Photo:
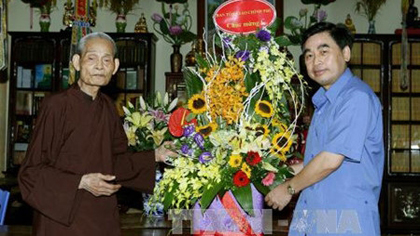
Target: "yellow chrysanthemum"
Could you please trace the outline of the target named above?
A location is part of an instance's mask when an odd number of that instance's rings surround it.
[[[228,162],[230,166],[236,168],[240,166],[242,162],[242,156],[240,155],[231,155],[229,159],[229,162]]]
[[[195,114],[200,114],[206,111],[207,110],[206,105],[206,101],[203,95],[199,94],[196,94],[190,98],[188,102],[188,106],[189,110]]]
[[[196,132],[197,132],[201,133],[204,137],[208,137],[211,133],[217,129],[217,124],[213,122],[212,123],[208,123],[210,124],[204,126],[200,126],[196,127]]]
[[[248,178],[251,178],[251,168],[244,162],[243,164],[242,162],[242,166],[241,170],[246,174]]]
[[[256,133],[256,135],[257,137],[263,135],[263,137],[266,137],[269,133],[270,131],[267,125],[257,125],[255,129]]]
[[[260,100],[256,103],[255,108],[255,112],[261,116],[266,118],[270,118],[274,113],[273,107],[272,106],[270,102],[264,100]]]
[[[273,137],[272,141],[273,147],[279,150],[284,153],[286,153],[290,148],[293,142],[292,138],[290,137],[290,133],[286,132],[280,132]]]

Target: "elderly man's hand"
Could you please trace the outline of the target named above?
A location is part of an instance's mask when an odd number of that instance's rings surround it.
[[[155,158],[156,162],[165,162],[168,156],[169,157],[176,157],[177,155],[178,154],[167,148],[175,149],[174,148],[173,143],[169,141],[165,141],[161,146],[156,149],[155,150]]]
[[[287,188],[288,186],[287,182],[284,183],[279,185],[271,191],[269,192],[265,198],[265,202],[266,201],[268,206],[272,207],[274,209],[282,210],[290,201],[292,197],[292,195],[288,192]]]
[[[83,175],[79,184],[79,189],[84,189],[89,192],[93,194],[95,196],[109,196],[118,191],[121,187],[121,185],[111,183],[109,182],[115,180],[115,176],[109,175],[104,175],[100,173],[89,173],[91,174],[87,174]]]

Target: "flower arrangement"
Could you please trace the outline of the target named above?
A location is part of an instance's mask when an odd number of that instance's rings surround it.
[[[273,37],[275,28],[260,29],[256,34],[244,35],[232,35],[218,32],[219,37],[215,44],[222,50],[219,54],[207,52],[205,58],[197,54],[197,68],[187,68],[184,77],[187,89],[188,104],[175,110],[171,115],[169,121],[169,131],[175,136],[174,145],[179,156],[171,160],[172,168],[167,168],[162,179],[155,188],[153,196],[150,201],[163,203],[165,210],[172,208],[181,209],[189,209],[194,204],[198,202],[204,212],[217,195],[222,195],[227,191],[231,191],[242,208],[251,215],[253,214],[251,184],[263,194],[267,194],[274,187],[292,175],[291,169],[286,164],[287,159],[293,157],[295,136],[294,131],[296,127],[297,117],[301,114],[305,90],[305,85],[301,75],[294,69],[294,61],[288,58],[286,53],[280,45],[281,39]]]
[[[292,45],[299,45],[302,39],[301,38],[304,31],[311,26],[316,23],[325,21],[327,17],[326,11],[321,9],[321,5],[328,5],[336,0],[302,0],[302,3],[306,5],[309,4],[314,4],[314,10],[312,14],[308,17],[308,9],[304,8],[300,9],[299,14],[299,18],[293,16],[289,16],[285,18],[284,25],[285,29],[287,29],[291,32],[287,35]]]
[[[359,0],[361,1],[357,1],[355,7],[355,12],[364,16],[370,21],[374,20],[375,17],[378,12],[380,7],[384,4],[385,4],[386,0]]]
[[[131,149],[135,151],[151,150],[160,146],[165,141],[170,140],[172,136],[169,134],[168,127],[169,113],[176,107],[177,99],[174,99],[170,104],[168,94],[166,93],[163,99],[160,93],[158,92],[150,105],[144,101],[141,95],[139,99],[139,108],[137,109],[132,103],[128,102],[128,106],[123,108],[125,115],[123,126],[128,139],[128,144]]]
[[[162,14],[155,13],[152,15],[153,25],[155,31],[162,36],[165,41],[173,45],[177,45],[181,46],[183,44],[188,43],[196,39],[196,35],[190,31],[192,24],[192,19],[190,13],[188,9],[188,4],[186,0],[165,0],[162,3]],[[178,5],[173,5],[176,3],[183,3],[183,8],[182,12],[178,13]],[[168,3],[169,7],[169,11],[166,10],[164,2]]]

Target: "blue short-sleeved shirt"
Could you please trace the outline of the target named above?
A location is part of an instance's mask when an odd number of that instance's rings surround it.
[[[312,98],[315,109],[309,130],[304,160],[306,166],[316,155],[323,151],[344,155],[345,159],[339,168],[321,181],[303,190],[298,201],[291,226],[289,235],[347,235],[365,235],[369,236],[380,235],[378,205],[384,165],[384,153],[383,134],[382,111],[379,99],[367,84],[352,74],[350,70],[346,69],[339,79],[327,90],[321,87]]]

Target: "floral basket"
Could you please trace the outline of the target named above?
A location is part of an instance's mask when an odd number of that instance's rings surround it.
[[[203,230],[206,219],[220,220],[220,217],[205,215],[211,209],[224,209],[229,214],[230,209],[222,206],[225,198],[229,197],[238,214],[246,221],[252,217],[262,218],[255,214],[262,204],[263,195],[293,175],[291,168],[286,164],[288,158],[295,157],[296,129],[298,116],[302,113],[306,85],[301,76],[294,67],[294,62],[281,45],[283,39],[273,37],[276,29],[275,24],[269,28],[261,29],[255,34],[243,35],[232,35],[218,32],[212,47],[212,52],[207,51],[205,56],[196,55],[197,63],[196,68],[185,68],[184,75],[187,91],[188,103],[174,111],[169,118],[169,131],[175,137],[174,144],[178,156],[170,161],[171,168],[166,168],[162,179],[158,184],[150,201],[163,203],[165,209],[201,209],[202,216],[196,215],[195,229],[199,232]],[[231,226],[243,230],[247,224],[236,223]],[[237,222],[234,217],[229,221],[227,216],[225,222]],[[258,207],[253,203],[259,198]],[[252,231],[259,231],[251,227]]]

